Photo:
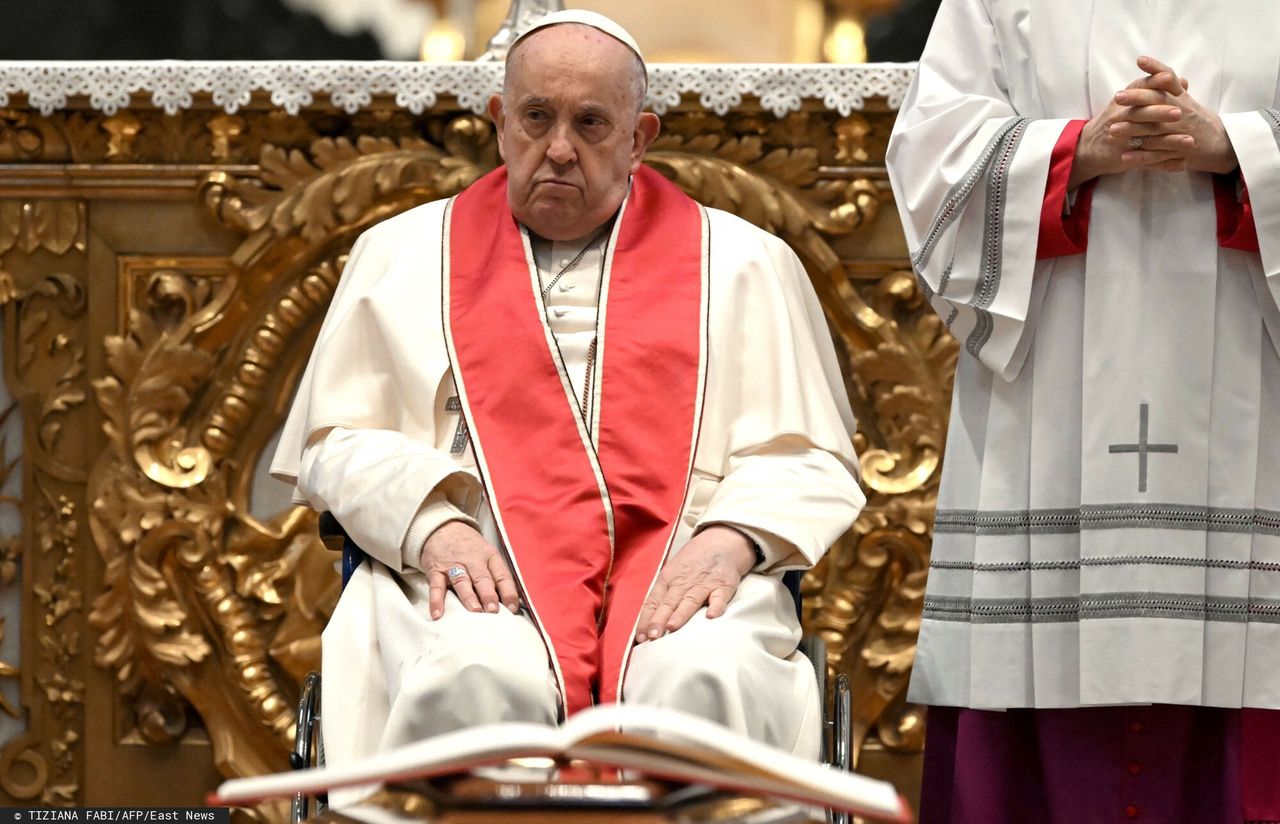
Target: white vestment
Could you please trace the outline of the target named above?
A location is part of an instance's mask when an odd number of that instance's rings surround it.
[[[324,634],[323,716],[327,756],[334,763],[459,727],[501,720],[556,721],[563,705],[537,629],[524,615],[467,613],[450,591],[442,619],[429,619],[427,580],[414,565],[423,538],[446,519],[461,517],[501,547],[457,405],[442,330],[439,263],[445,202],[436,202],[382,222],[358,239],[321,331],[272,466],[273,475],[297,484],[301,502],[332,512],[374,561],[355,571]],[[759,541],[767,562],[743,580],[724,617],[708,621],[703,610],[684,628],[634,650],[624,683],[625,699],[674,707],[708,716],[758,739],[802,754],[817,755],[819,718],[812,667],[796,650],[800,632],[794,605],[780,578],[783,570],[810,566],[849,525],[863,502],[851,437],[855,427],[820,305],[795,254],[781,241],[726,213],[709,210],[710,270],[708,377],[694,470],[672,547],[682,547],[699,527],[730,523]],[[589,364],[603,254],[596,245],[547,292],[545,318],[578,398],[592,377]],[[581,247],[572,243],[535,246],[538,270],[544,288]],[[399,422],[395,430],[352,427],[372,404]]]
[[[914,264],[930,300],[961,344],[924,613],[909,698],[922,703],[981,708],[1058,707],[1134,703],[1280,708],[1280,274],[1280,36],[1280,4],[1269,0],[1146,0],[1082,3],[1059,0],[945,0],[891,140],[888,165]],[[1051,153],[1068,120],[1091,118],[1141,73],[1134,62],[1143,54],[1157,57],[1188,79],[1195,99],[1221,115],[1235,148],[1256,221],[1261,254],[1218,247],[1213,180],[1209,174],[1136,171],[1099,178],[1093,196],[1087,253],[1037,261],[1037,237]]]

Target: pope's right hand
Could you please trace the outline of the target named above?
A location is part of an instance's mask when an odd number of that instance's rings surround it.
[[[429,584],[429,609],[433,620],[442,617],[446,590],[451,587],[464,607],[470,611],[498,612],[499,602],[514,613],[519,609],[519,597],[514,579],[501,553],[472,527],[459,521],[450,521],[437,528],[424,543],[418,564],[427,576]]]

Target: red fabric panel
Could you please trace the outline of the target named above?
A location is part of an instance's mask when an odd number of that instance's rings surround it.
[[[567,711],[571,714],[592,704],[594,690],[606,701],[614,700],[641,603],[658,570],[687,488],[698,385],[702,304],[702,223],[698,206],[663,177],[645,168],[635,175],[613,256],[601,364],[599,462],[614,510],[614,534],[611,539],[604,498],[579,428],[577,409],[566,395],[542,326],[542,305],[532,283],[520,232],[506,199],[507,171],[501,168],[476,182],[454,201],[450,221],[449,316],[456,375],[491,506],[501,524],[523,588],[561,670]],[[602,634],[596,631],[601,609],[606,611]]]
[[[1242,185],[1240,171],[1231,174],[1214,176],[1214,190],[1217,219],[1217,233],[1219,245],[1224,248],[1256,253],[1260,251],[1256,227],[1246,186]]]
[[[492,507],[499,518],[525,594],[534,607],[543,635],[560,666],[567,709],[574,711],[590,705],[597,674],[596,618],[602,602],[602,584],[610,553],[608,526],[600,492],[542,328],[540,299],[533,289],[520,231],[507,202],[507,173],[504,166],[473,184],[454,200],[449,229],[449,314],[456,373],[472,437],[484,455],[480,465]]]
[[[608,296],[600,406],[599,456],[614,509],[616,551],[602,639],[601,702],[620,699],[620,682],[642,603],[662,564],[669,539],[683,505],[688,482],[698,398],[702,328],[703,226],[700,207],[659,173],[643,166],[636,174],[617,244]]]
[[[1093,191],[1096,180],[1091,180],[1079,187],[1075,203],[1070,215],[1065,214],[1070,176],[1073,167],[1075,152],[1085,120],[1071,120],[1063,130],[1052,152],[1041,214],[1037,253],[1038,260],[1084,253],[1087,246],[1089,218]]]

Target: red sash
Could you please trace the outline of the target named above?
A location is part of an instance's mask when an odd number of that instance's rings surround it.
[[[664,560],[686,496],[701,403],[705,326],[704,221],[699,206],[656,172],[644,167],[636,174],[612,244],[612,264],[602,286],[601,305],[604,333],[598,342],[597,366],[600,376],[597,449],[593,447],[552,343],[531,262],[507,201],[507,173],[502,167],[473,184],[450,204],[443,272],[446,328],[454,374],[488,499],[529,607],[550,649],[569,714],[592,704],[593,688],[603,702],[618,700],[640,608]]]

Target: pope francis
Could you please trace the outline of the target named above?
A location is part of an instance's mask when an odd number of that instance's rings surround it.
[[[286,425],[272,473],[296,485],[299,501],[333,514],[371,558],[351,578],[323,636],[323,717],[327,758],[333,764],[464,726],[510,720],[553,723],[593,703],[636,702],[690,711],[792,752],[817,755],[820,716],[812,667],[796,650],[801,630],[781,572],[811,565],[852,522],[863,503],[852,446],[854,424],[822,312],[799,260],[783,242],[728,214],[701,207],[641,161],[660,128],[657,116],[644,112],[646,69],[635,41],[612,21],[586,11],[550,14],[514,44],[502,94],[489,102],[505,164],[451,200],[426,204],[372,227],[354,246]]]

